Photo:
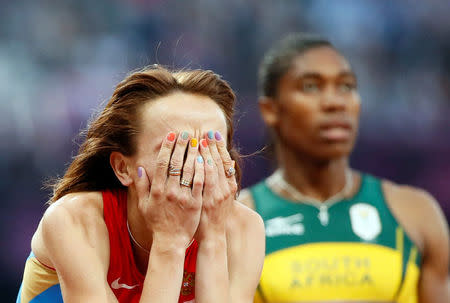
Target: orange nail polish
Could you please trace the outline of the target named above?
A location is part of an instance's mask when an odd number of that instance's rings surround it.
[[[192,138],[191,141],[191,147],[195,148],[195,146],[196,148],[198,144],[198,140],[196,138]]]
[[[171,132],[167,135],[167,139],[171,142],[173,142],[175,140],[176,136],[176,134],[172,132]]]
[[[201,143],[204,148],[208,147],[208,145],[207,140],[203,139],[202,138]]]

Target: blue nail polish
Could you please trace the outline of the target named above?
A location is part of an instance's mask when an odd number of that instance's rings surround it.
[[[197,158],[197,162],[199,163],[203,163],[203,160],[202,156],[199,155]]]
[[[210,140],[214,139],[214,133],[211,129],[210,131],[208,131],[207,135]]]

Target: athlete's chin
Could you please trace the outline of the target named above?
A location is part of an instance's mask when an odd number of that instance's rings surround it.
[[[331,160],[349,157],[351,153],[354,145],[348,142],[342,143],[344,142],[329,144],[326,144],[326,146],[321,145],[323,146],[318,147],[315,149],[316,155],[316,157],[325,160]]]

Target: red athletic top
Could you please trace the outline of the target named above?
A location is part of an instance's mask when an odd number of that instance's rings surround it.
[[[108,190],[102,192],[103,196],[104,212],[104,219],[109,233],[110,249],[110,262],[107,277],[107,281],[116,297],[120,303],[135,303],[139,302],[145,277],[140,273],[136,266],[127,227],[127,192],[123,190]],[[178,303],[191,303],[195,302],[195,274],[198,243],[194,240],[186,251],[183,280]]]

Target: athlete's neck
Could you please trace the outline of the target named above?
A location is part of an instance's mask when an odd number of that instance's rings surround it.
[[[141,273],[145,275],[148,265],[149,252],[151,248],[152,242],[152,233],[147,227],[144,219],[140,213],[138,209],[138,200],[136,192],[134,188],[130,186],[127,192],[127,218],[130,232],[135,241],[139,243],[140,247],[134,243],[131,238],[130,241],[133,251],[135,257],[135,261],[138,268]]]
[[[278,166],[282,171],[283,179],[304,195],[316,199],[320,201],[324,201],[342,190],[346,184],[346,173],[349,169],[348,159],[345,157],[334,159],[328,159],[324,160],[315,158],[296,152],[285,146],[281,147],[277,145],[276,150]]]

